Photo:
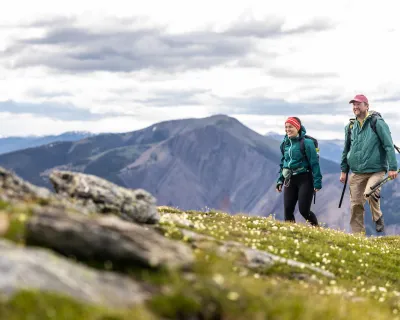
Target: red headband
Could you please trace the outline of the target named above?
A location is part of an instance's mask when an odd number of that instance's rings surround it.
[[[294,126],[297,130],[298,131],[300,131],[301,126],[299,122],[294,118],[293,117],[289,117],[286,121],[285,123],[289,123]]]

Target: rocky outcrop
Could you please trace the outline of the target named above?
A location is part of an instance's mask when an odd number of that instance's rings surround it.
[[[23,180],[12,172],[1,167],[0,168],[0,199],[4,201],[20,200],[45,199],[52,197],[52,193],[48,189],[40,187],[35,186],[28,182]]]
[[[36,186],[24,180],[14,173],[13,172],[0,167],[0,200],[7,202],[18,203],[28,203],[32,206],[53,206],[84,214],[90,214],[90,209],[86,206],[81,205],[72,199],[68,199],[52,192],[48,189]]]
[[[106,214],[111,213],[115,214],[128,221],[153,224],[159,222],[159,216],[156,205],[156,199],[149,193],[141,189],[132,190],[120,187],[106,180],[93,175],[89,175],[75,172],[65,171],[53,171],[49,177],[54,187],[55,191],[59,194],[73,199],[80,204],[90,208],[93,211]]]
[[[56,211],[51,209],[42,208],[37,210],[26,226],[26,242],[31,245],[36,245],[51,248],[66,255],[71,255],[85,259],[107,260],[127,266],[132,265],[139,265],[154,268],[159,267],[174,268],[189,267],[193,261],[193,255],[191,249],[183,243],[166,238],[153,229],[135,223],[124,221],[115,216],[102,216],[90,217],[74,214],[69,214],[60,210]]]
[[[21,290],[38,290],[65,295],[87,303],[96,304],[113,307],[129,307],[144,301],[149,295],[141,286],[141,285],[130,278],[110,272],[98,271],[59,256],[44,249],[30,248],[25,248],[14,245],[5,240],[0,240],[0,292],[3,297],[9,298],[15,293]]]

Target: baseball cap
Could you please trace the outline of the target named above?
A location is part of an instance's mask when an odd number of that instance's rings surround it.
[[[357,94],[359,95],[356,95],[353,99],[349,101],[349,103],[358,102],[363,102],[368,103],[368,100],[366,96],[362,94]]]

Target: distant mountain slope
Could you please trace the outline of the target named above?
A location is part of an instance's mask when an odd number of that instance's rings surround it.
[[[2,154],[18,150],[35,147],[42,145],[48,144],[53,142],[64,141],[75,141],[95,135],[89,132],[84,132],[75,131],[71,132],[66,132],[62,134],[58,135],[37,136],[19,137],[10,137],[0,138],[0,154]]]

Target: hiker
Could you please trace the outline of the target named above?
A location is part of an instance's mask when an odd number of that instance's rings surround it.
[[[312,139],[305,137],[306,131],[299,118],[295,117],[289,117],[285,122],[285,130],[286,134],[281,145],[282,156],[280,166],[279,177],[277,181],[276,190],[281,193],[284,185],[284,221],[295,222],[294,212],[297,201],[300,213],[312,226],[318,226],[318,221],[316,216],[311,210],[312,199],[314,194],[322,188],[322,178],[317,151]]]
[[[382,180],[387,171],[390,178],[395,179],[397,176],[397,163],[392,139],[389,127],[380,115],[381,114],[369,110],[369,103],[367,97],[361,93],[348,102],[353,105],[353,111],[356,118],[349,122],[345,127],[345,143],[341,159],[341,167],[340,182],[345,183],[349,172],[351,170],[349,181],[351,212],[350,224],[352,233],[365,233],[364,216],[365,211],[364,206],[367,199],[366,194],[374,184]],[[377,232],[384,232],[384,220],[380,206],[380,187],[368,198],[368,201]],[[376,132],[373,128],[375,123]]]

